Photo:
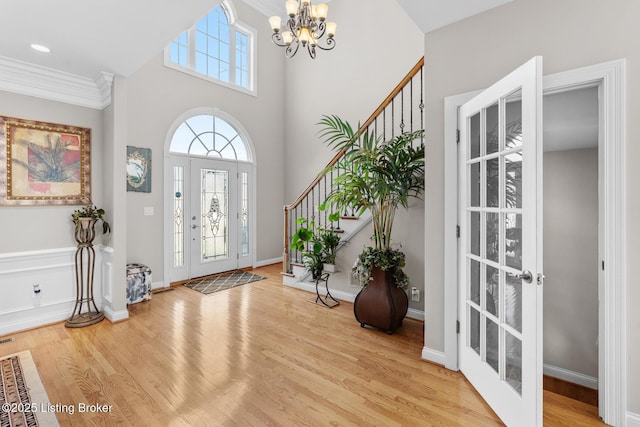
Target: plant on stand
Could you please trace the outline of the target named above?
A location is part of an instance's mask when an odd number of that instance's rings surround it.
[[[309,221],[305,218],[298,218],[297,222],[298,228],[292,237],[291,248],[298,251],[303,252],[303,259],[305,265],[311,273],[314,280],[316,280],[322,275],[324,267],[324,252],[321,238],[315,232],[315,225],[314,221]]]
[[[77,243],[77,249],[75,254],[76,286],[76,300],[73,312],[70,318],[66,321],[65,326],[72,328],[86,327],[104,320],[104,314],[98,310],[94,300],[93,286],[95,266],[95,251],[93,247],[93,241],[95,237],[95,224],[101,220],[103,234],[110,233],[110,224],[104,219],[105,213],[104,209],[97,208],[93,203],[73,211],[71,218],[75,226],[74,231],[74,236]]]
[[[349,123],[336,116],[324,116],[319,123],[322,127],[320,135],[333,150],[345,152],[343,158],[324,172],[335,171],[337,176],[334,180],[335,188],[327,198],[322,207],[332,206],[337,212],[352,208],[360,217],[368,208],[372,213],[373,233],[373,246],[365,249],[359,257],[360,268],[369,280],[358,295],[354,304],[354,313],[361,326],[371,325],[392,333],[402,323],[408,308],[408,299],[405,291],[400,287],[406,287],[408,280],[402,269],[405,263],[404,253],[391,247],[391,236],[396,210],[400,207],[408,208],[410,199],[422,195],[425,183],[423,130],[398,135],[387,141],[366,130],[354,130]],[[382,292],[371,289],[380,286],[388,286],[388,292]]]

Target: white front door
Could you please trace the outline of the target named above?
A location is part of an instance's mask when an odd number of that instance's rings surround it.
[[[537,56],[462,106],[459,112],[460,145],[459,158],[459,222],[460,226],[459,271],[460,369],[507,426],[542,426],[542,197],[542,58]]]
[[[238,237],[237,233],[239,216],[238,183],[237,163],[195,158],[191,158],[191,177],[190,216],[188,222],[190,229],[191,258],[190,263],[191,277],[203,276],[234,269],[238,264]]]
[[[253,168],[250,163],[191,157],[178,155],[167,158],[169,174],[166,180],[168,192],[168,197],[166,209],[170,255],[166,258],[169,283],[254,265],[253,258],[251,219],[254,209],[252,205],[252,174]]]

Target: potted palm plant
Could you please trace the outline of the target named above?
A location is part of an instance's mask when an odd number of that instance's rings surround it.
[[[398,135],[387,141],[366,130],[354,130],[349,123],[336,116],[324,116],[319,123],[322,127],[320,134],[330,148],[345,153],[341,160],[325,171],[335,170],[334,189],[323,203],[325,210],[329,205],[338,212],[353,208],[361,216],[368,208],[372,213],[373,233],[373,246],[364,250],[358,258],[368,279],[356,299],[354,305],[354,313],[361,326],[371,325],[392,333],[402,322],[408,309],[408,298],[402,287],[409,283],[402,269],[405,262],[404,253],[391,247],[391,234],[397,207],[408,208],[410,197],[420,197],[424,190],[425,182],[423,130]]]

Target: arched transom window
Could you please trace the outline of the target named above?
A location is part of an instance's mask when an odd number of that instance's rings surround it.
[[[213,115],[198,115],[185,120],[176,130],[170,143],[170,152],[179,153],[223,159],[243,161],[251,160],[246,144],[237,130],[230,124],[220,117]]]

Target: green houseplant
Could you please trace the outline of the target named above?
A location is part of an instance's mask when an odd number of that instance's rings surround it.
[[[321,237],[316,233],[314,221],[310,221],[302,217],[297,220],[298,227],[291,240],[291,248],[298,251],[303,252],[303,259],[305,265],[311,273],[314,280],[320,277],[324,268],[324,250]]]
[[[354,209],[360,217],[368,208],[372,213],[373,233],[373,246],[365,249],[359,258],[366,276],[374,278],[358,295],[354,308],[356,318],[362,325],[369,324],[386,330],[391,334],[406,315],[408,304],[406,293],[397,286],[406,286],[408,280],[402,269],[405,262],[404,254],[391,247],[391,236],[396,210],[400,207],[408,208],[411,197],[420,197],[424,190],[425,182],[423,130],[400,134],[387,141],[368,131],[354,130],[349,123],[335,116],[324,116],[319,123],[321,127],[320,136],[330,148],[345,153],[341,160],[324,172],[334,171],[337,176],[334,180],[335,188],[325,200],[323,208],[331,206],[336,210]],[[392,302],[389,317],[382,319],[375,318],[381,309],[366,307],[359,313],[357,300],[367,301],[362,293],[376,281],[374,277],[387,282],[400,293],[391,290],[396,296]],[[375,300],[366,302],[375,305]],[[372,269],[366,271],[368,264]]]
[[[337,248],[339,244],[341,239],[340,235],[333,230],[329,229],[324,229],[320,231],[319,237],[323,247],[324,260],[324,267],[326,271],[331,272],[335,272],[336,254]]]
[[[71,215],[72,220],[75,225],[76,230],[80,228],[87,228],[89,224],[93,221],[93,224],[98,221],[102,222],[103,235],[110,233],[110,225],[104,218],[105,214],[105,210],[101,208],[97,208],[94,204],[89,204],[73,211]]]

